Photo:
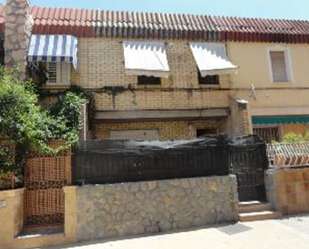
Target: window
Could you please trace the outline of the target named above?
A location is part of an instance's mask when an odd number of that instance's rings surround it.
[[[264,127],[254,127],[253,129],[253,133],[257,135],[266,143],[270,143],[273,141],[280,141],[280,130],[279,126],[266,126]]]
[[[160,85],[161,83],[161,78],[157,77],[140,76],[138,76],[138,77],[138,84],[141,85]]]
[[[197,136],[198,137],[209,135],[218,134],[218,130],[215,128],[208,128],[206,129],[198,129],[196,130]]]
[[[202,77],[200,72],[198,69],[198,81],[200,85],[219,85],[220,80],[219,79],[219,75],[209,75],[205,77]]]
[[[270,62],[272,79],[273,82],[287,82],[291,81],[291,76],[289,62],[288,51],[286,50],[270,50],[269,53]]]
[[[67,63],[52,62],[48,62],[47,65],[47,77],[48,79],[47,84],[50,85],[68,85],[70,84],[71,72],[71,64]]]

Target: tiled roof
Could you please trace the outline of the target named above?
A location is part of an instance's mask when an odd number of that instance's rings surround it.
[[[226,17],[219,17],[199,15],[172,14],[132,12],[93,10],[58,8],[32,7],[31,12],[35,21],[33,33],[38,34],[70,34],[82,37],[110,36],[117,37],[163,39],[211,40],[220,41],[244,41],[275,42],[298,43],[309,43],[309,21],[303,21],[276,19],[246,18]],[[4,8],[2,4],[0,7],[0,33],[4,33]]]

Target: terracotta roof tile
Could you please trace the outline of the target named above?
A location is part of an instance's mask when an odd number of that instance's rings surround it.
[[[71,34],[77,36],[91,37],[102,36],[109,36],[135,38],[170,39],[179,39],[194,40],[201,39],[205,40],[224,41],[228,40],[239,41],[305,43],[309,43],[309,21],[303,21],[276,19],[246,18],[205,16],[201,15],[170,14],[158,13],[133,12],[94,10],[63,8],[46,8],[33,6],[31,12],[35,22],[33,32],[37,34]],[[0,4],[0,34],[4,34],[4,25],[5,21],[4,6]]]

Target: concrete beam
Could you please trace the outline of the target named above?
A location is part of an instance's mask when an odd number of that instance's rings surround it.
[[[174,119],[183,119],[210,118],[227,117],[229,114],[229,108],[215,108],[213,109],[187,110],[145,110],[123,111],[98,111],[96,114],[96,119],[101,120],[111,121],[116,120],[141,120]]]

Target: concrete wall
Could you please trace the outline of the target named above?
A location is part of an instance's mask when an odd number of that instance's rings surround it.
[[[307,132],[309,131],[309,124],[284,124],[283,126],[283,130],[284,134],[287,134],[292,132],[298,134],[303,135]]]
[[[309,99],[306,97],[309,93],[308,81],[309,77],[309,44],[284,44],[262,43],[253,43],[227,42],[229,58],[239,67],[238,74],[230,76],[230,81],[231,89],[238,89],[235,92],[235,97],[245,99],[249,101],[252,109],[252,115],[308,115]],[[285,83],[276,83],[272,82],[267,48],[280,48],[289,49],[291,62],[292,74],[292,81]],[[250,92],[252,83],[255,88],[254,95]]]
[[[238,218],[238,200],[236,178],[235,176],[224,176],[220,177],[212,177],[157,181],[94,186],[85,186],[77,188],[77,238],[79,241],[120,236],[162,232],[176,229],[193,227],[224,222],[236,221]]]
[[[309,44],[294,44],[254,43],[232,42],[227,43],[229,57],[235,64],[239,66],[238,74],[231,76],[231,88],[236,88],[247,87],[251,84],[254,84],[256,88],[275,88],[279,89],[283,87],[293,88],[308,87],[309,72],[308,68],[309,62]],[[269,48],[281,48],[290,50],[293,81],[289,83],[274,83],[272,82],[267,50]]]
[[[0,191],[0,249],[17,249],[40,248],[65,244],[76,242],[76,187],[64,187],[65,199],[65,222],[64,233],[35,236],[23,236],[17,237],[21,232],[23,228],[23,223],[24,217],[23,213],[24,189],[11,190],[7,191]]]
[[[0,246],[11,242],[21,231],[23,227],[23,207],[24,193],[24,189],[17,189],[19,190],[14,190],[0,191],[0,225],[1,223],[0,230]]]
[[[265,172],[265,180],[267,196],[268,201],[270,201],[275,208],[280,211],[284,214],[296,214],[309,212],[309,168],[299,168],[275,169],[271,169]]]

